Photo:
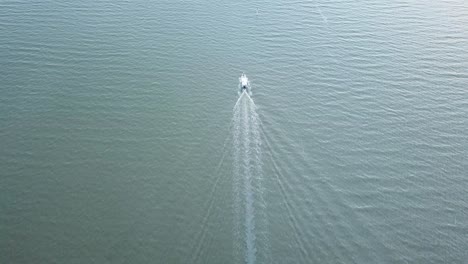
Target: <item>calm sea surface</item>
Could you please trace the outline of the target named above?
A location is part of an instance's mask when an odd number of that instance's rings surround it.
[[[96,1],[0,0],[0,263],[214,263],[468,263],[468,4],[465,0],[273,1]],[[251,81],[253,102],[245,95],[238,100],[238,77],[244,71]]]

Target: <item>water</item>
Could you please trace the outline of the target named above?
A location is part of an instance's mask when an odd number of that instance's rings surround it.
[[[463,0],[425,1],[235,1],[25,1],[13,0],[0,2],[0,262],[19,263],[465,263],[468,258],[468,203],[466,193],[468,186],[468,96],[466,90],[468,66],[468,7]],[[244,95],[238,105],[238,77],[245,71],[252,85],[251,101]]]

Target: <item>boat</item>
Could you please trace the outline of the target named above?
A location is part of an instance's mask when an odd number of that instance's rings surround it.
[[[250,86],[249,81],[246,75],[243,73],[239,79],[241,92],[246,91],[248,91],[249,87]]]

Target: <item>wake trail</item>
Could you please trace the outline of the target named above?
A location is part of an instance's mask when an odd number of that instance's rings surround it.
[[[236,263],[240,263],[242,256],[242,235],[240,234],[241,226],[241,204],[242,200],[240,195],[241,191],[240,182],[241,184],[240,176],[242,172],[240,162],[240,139],[241,129],[240,125],[241,119],[241,113],[239,105],[244,95],[243,93],[238,99],[234,107],[233,112],[233,118],[234,122],[233,131],[233,155],[234,153],[233,162],[233,172],[234,178],[233,176],[234,211],[234,227],[233,231],[234,235],[234,244],[233,242],[234,258]]]
[[[245,259],[246,263],[251,264],[255,263],[255,242],[256,238],[255,233],[254,210],[253,203],[254,199],[254,195],[252,189],[252,179],[250,164],[250,158],[251,152],[250,147],[250,132],[251,126],[249,114],[249,106],[247,102],[244,102],[243,107],[243,129],[244,143],[243,160],[245,168],[244,179],[245,205],[245,226],[246,248],[247,246]]]
[[[234,251],[236,258],[236,262],[244,262],[248,264],[255,264],[259,256],[259,249],[264,249],[262,253],[266,256],[264,252],[268,250],[268,241],[265,231],[262,236],[258,236],[259,229],[266,228],[266,218],[264,212],[264,200],[262,196],[263,188],[261,181],[263,176],[262,169],[261,140],[259,126],[258,115],[255,110],[255,104],[250,96],[247,92],[243,91],[235,105],[233,111],[233,118],[234,122],[233,131],[233,152],[234,158],[233,162],[234,170],[233,180],[234,202],[234,212],[235,216],[234,231],[235,236]],[[258,242],[264,242],[260,246]],[[264,240],[258,241],[259,237]]]

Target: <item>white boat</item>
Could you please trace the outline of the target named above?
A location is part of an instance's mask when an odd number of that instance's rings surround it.
[[[243,73],[239,79],[241,92],[246,91],[248,91],[249,87],[250,86],[249,81],[246,75]]]

